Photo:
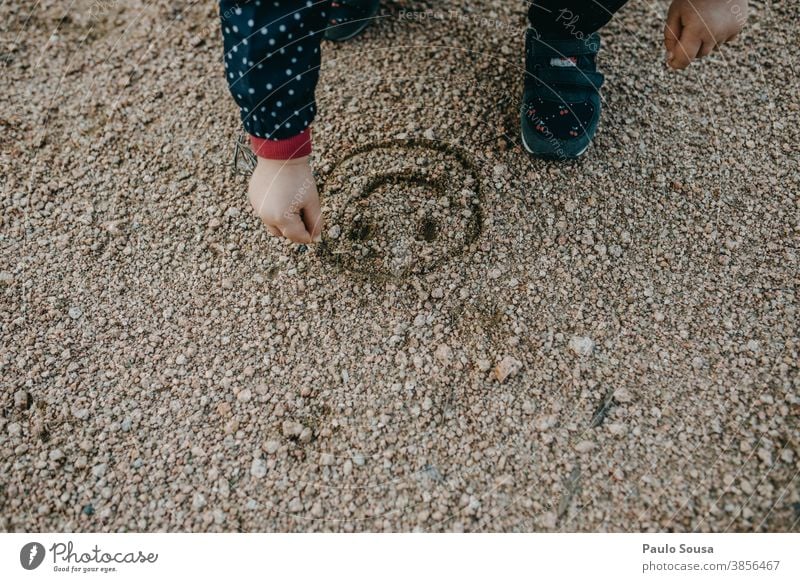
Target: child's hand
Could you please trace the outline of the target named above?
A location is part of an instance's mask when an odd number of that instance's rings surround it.
[[[748,0],[673,0],[668,12],[665,28],[665,44],[667,52],[667,64],[674,69],[684,69],[695,59],[707,56],[719,45],[733,39],[741,30],[747,17]]]
[[[249,198],[254,210],[266,225],[270,233],[276,236],[282,236],[296,243],[320,242],[323,224],[318,193],[308,161],[308,156],[291,160],[272,160],[259,157],[257,165],[251,177],[249,185]]]

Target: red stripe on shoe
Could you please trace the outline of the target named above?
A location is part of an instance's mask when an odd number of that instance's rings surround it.
[[[272,140],[260,138],[250,135],[251,146],[254,153],[259,157],[278,160],[286,160],[298,158],[306,156],[311,153],[311,129],[309,128],[299,134],[293,137],[281,140]]]

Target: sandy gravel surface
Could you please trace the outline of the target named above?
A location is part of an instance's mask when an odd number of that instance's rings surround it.
[[[306,249],[272,240],[248,210],[245,176],[231,167],[239,120],[224,83],[215,3],[107,2],[4,2],[0,8],[2,59],[0,268],[0,529],[78,531],[446,530],[451,531],[797,531],[800,518],[800,326],[798,308],[800,220],[800,95],[797,3],[756,1],[751,26],[738,44],[677,75],[662,66],[661,29],[666,2],[633,1],[605,32],[601,65],[608,78],[601,132],[583,161],[561,165],[532,160],[520,149],[516,113],[521,87],[523,7],[506,0],[432,3],[445,17],[414,21],[399,16],[423,3],[385,3],[381,19],[361,39],[325,48],[314,156],[328,222],[324,245]]]

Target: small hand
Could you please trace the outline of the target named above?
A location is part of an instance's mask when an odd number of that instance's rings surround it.
[[[253,209],[266,225],[270,233],[276,236],[282,236],[294,242],[306,244],[320,241],[323,223],[318,193],[308,160],[308,156],[291,160],[272,160],[259,157],[257,165],[251,177],[249,185],[249,198]]]
[[[664,32],[668,65],[674,69],[684,69],[695,59],[707,56],[719,45],[733,40],[743,28],[748,13],[748,0],[673,0],[669,8]]]

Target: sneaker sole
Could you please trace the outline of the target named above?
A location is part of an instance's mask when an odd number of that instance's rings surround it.
[[[559,156],[555,154],[542,154],[542,153],[533,151],[528,145],[525,139],[524,132],[520,126],[520,133],[521,141],[525,150],[530,154],[536,157],[544,159],[565,160],[576,159],[583,155],[587,150],[590,144],[589,143],[572,157],[563,156]]]

